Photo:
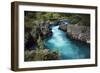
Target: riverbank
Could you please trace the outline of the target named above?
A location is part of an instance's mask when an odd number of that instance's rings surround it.
[[[76,25],[67,25],[67,32],[69,36],[73,39],[79,40],[87,43],[90,43],[90,27],[80,25],[74,24]]]
[[[66,25],[60,25],[59,29],[62,30],[67,33],[68,36],[72,39],[81,41],[86,43],[90,43],[90,27],[76,24],[70,24]]]
[[[60,55],[58,51],[51,51],[48,49],[41,49],[43,50],[40,49],[38,50],[25,50],[24,57],[24,61],[39,61],[44,60],[42,61],[47,60],[59,60],[60,59]]]

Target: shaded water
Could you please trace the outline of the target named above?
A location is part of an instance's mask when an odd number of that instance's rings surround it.
[[[90,45],[85,43],[73,40],[72,40],[68,37],[66,35],[64,31],[63,33],[63,31],[59,29],[59,26],[56,26],[52,27],[52,29],[53,34],[49,39],[48,37],[45,41],[45,44],[44,44],[46,48],[50,49],[51,51],[55,51],[55,50],[59,51],[60,55],[60,57],[62,60],[67,59],[83,59],[90,58]]]

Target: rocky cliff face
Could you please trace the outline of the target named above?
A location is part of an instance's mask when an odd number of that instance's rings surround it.
[[[88,43],[90,43],[90,27],[89,26],[85,26],[76,24],[69,24],[65,25],[61,24],[60,26],[59,24],[59,29],[63,30],[65,32],[69,35],[70,38],[81,41]]]
[[[69,36],[73,39],[82,41],[88,43],[90,43],[90,27],[80,25],[74,24],[76,25],[67,25],[67,32]]]
[[[60,26],[59,24],[59,29],[64,30],[62,31],[67,32],[67,25],[65,25],[61,24]]]

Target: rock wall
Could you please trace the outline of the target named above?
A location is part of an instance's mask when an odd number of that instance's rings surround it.
[[[90,27],[86,26],[79,25],[75,24],[73,25],[69,24],[71,25],[67,25],[67,32],[69,36],[73,39],[83,41],[87,43],[90,43]]]

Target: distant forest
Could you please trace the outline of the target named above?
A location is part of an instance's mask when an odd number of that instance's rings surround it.
[[[65,13],[51,12],[40,12],[30,11],[26,11],[24,12],[25,20],[25,26],[28,27],[33,28],[31,27],[35,28],[33,27],[41,23],[45,22],[49,20],[53,20],[64,19],[69,19],[71,22],[71,24],[81,23],[79,24],[83,25],[90,26],[90,14],[86,14],[72,13]]]

